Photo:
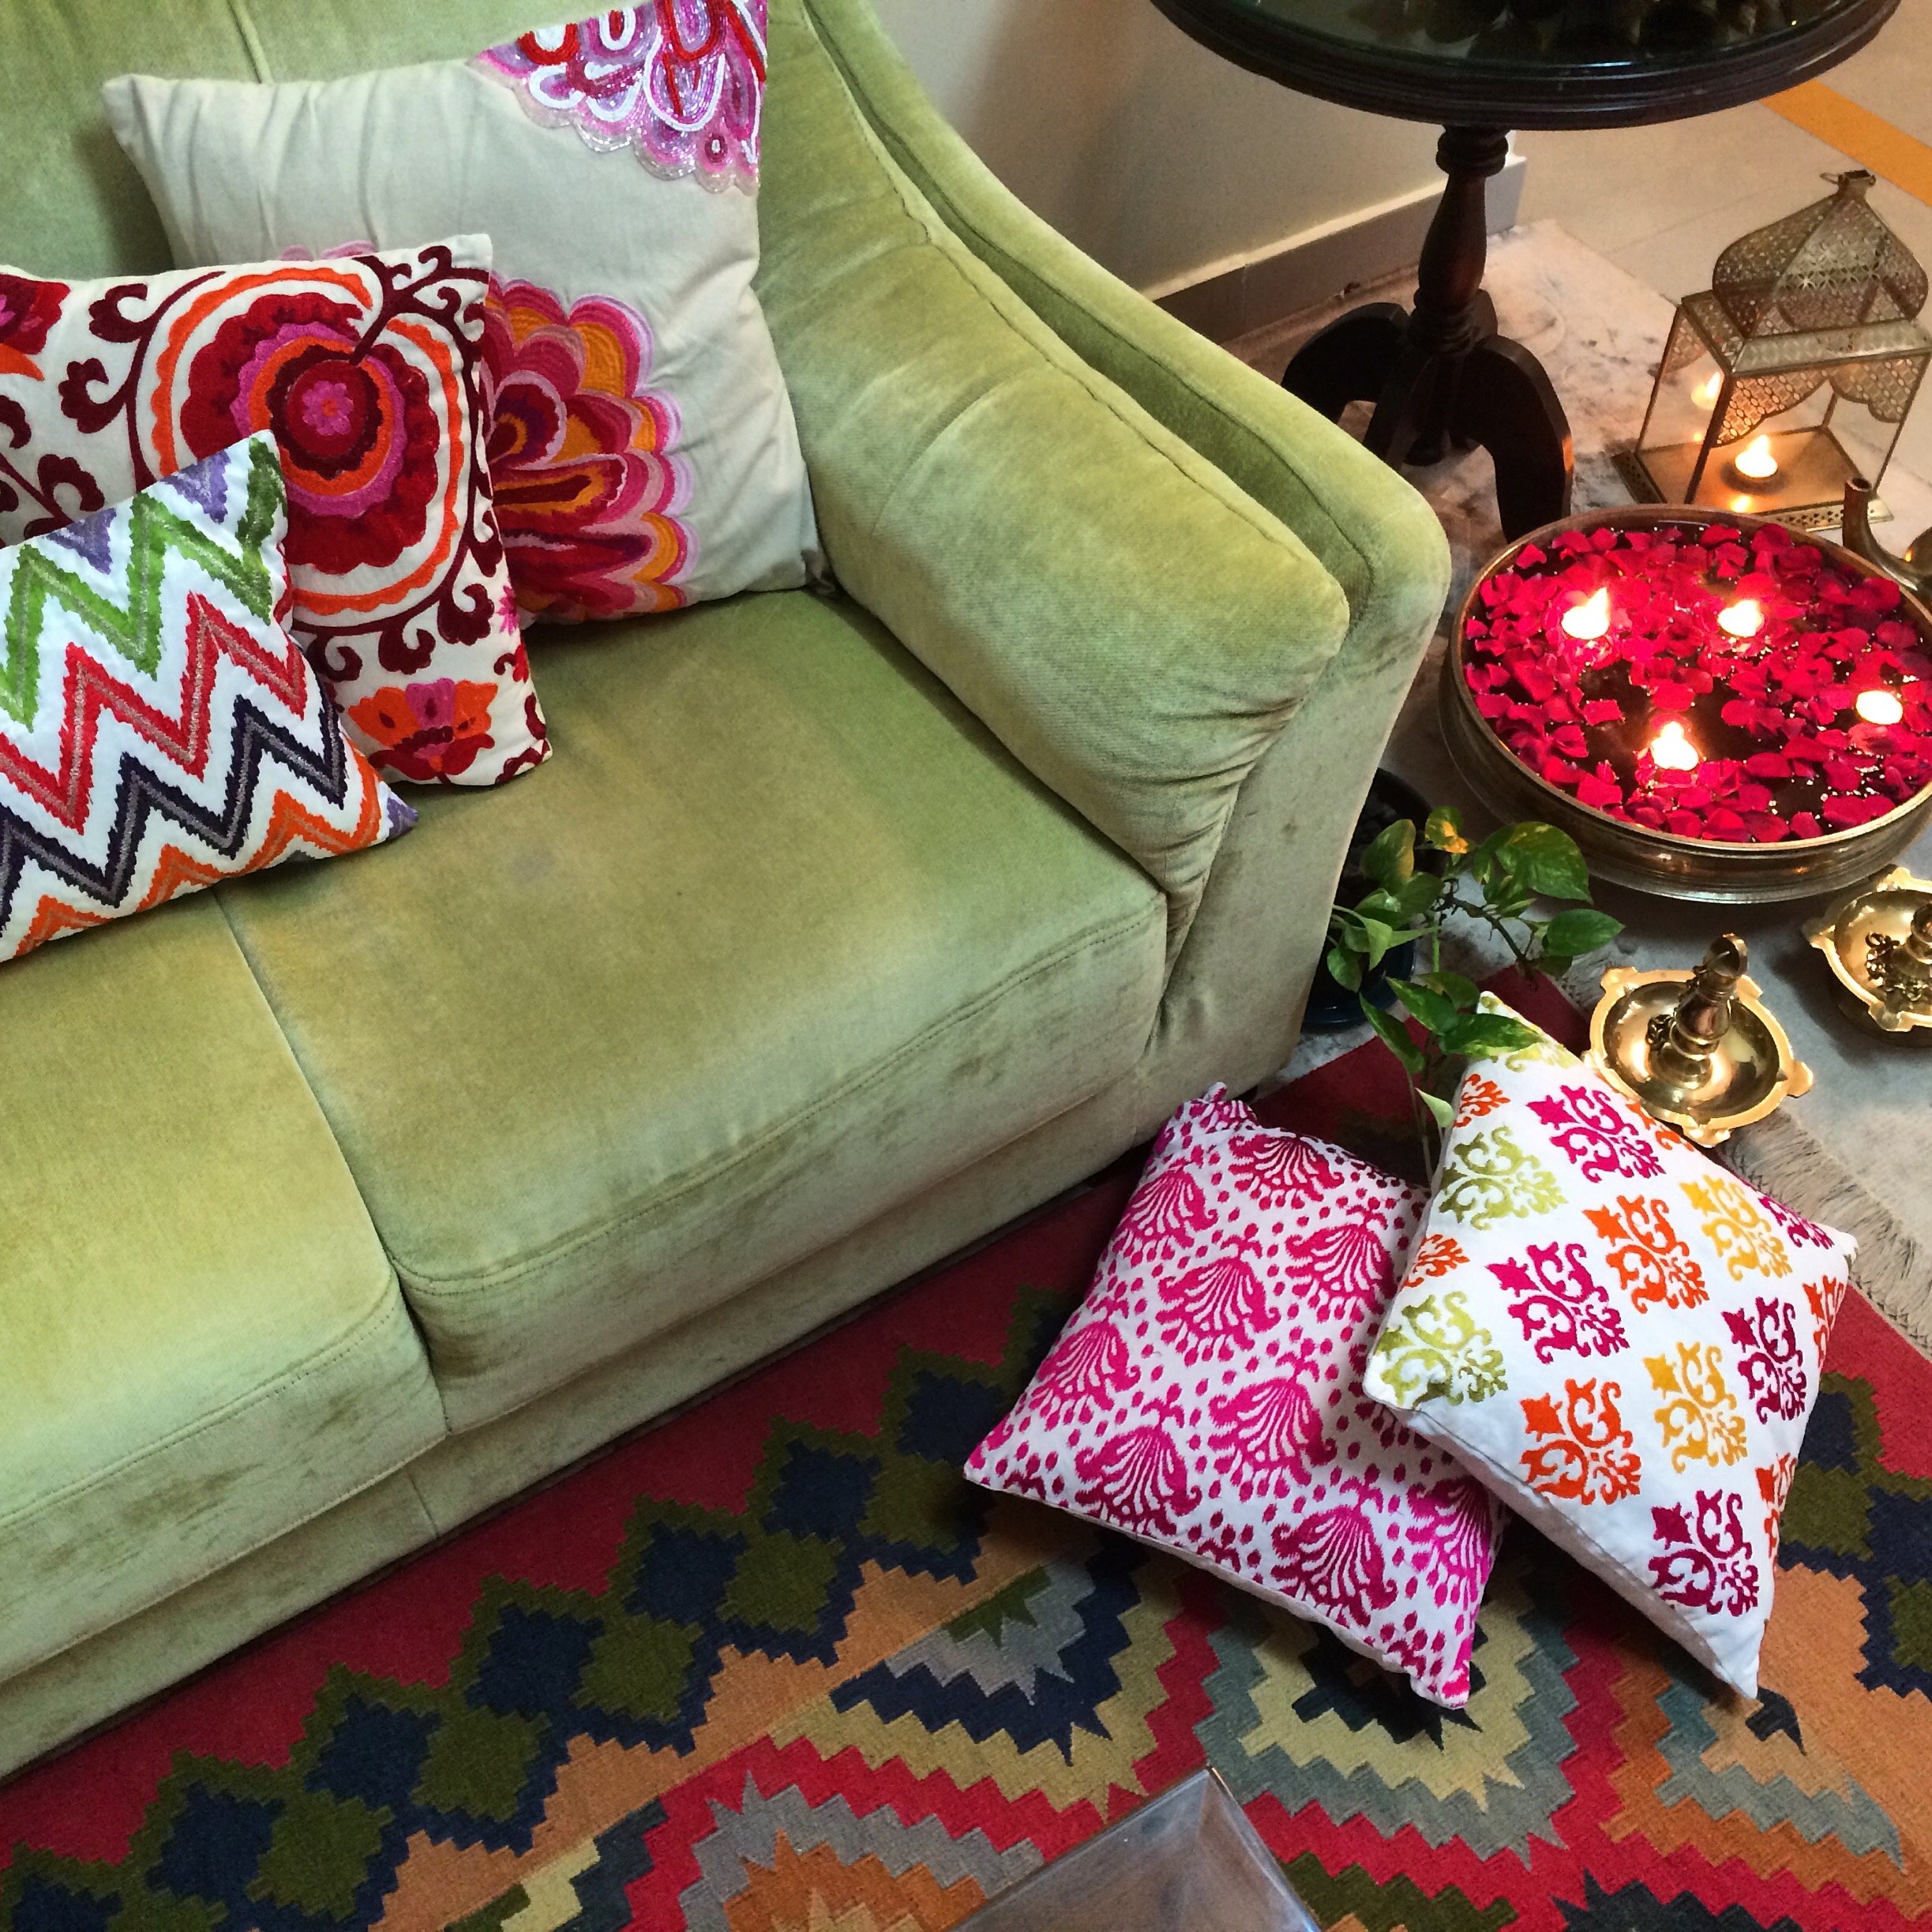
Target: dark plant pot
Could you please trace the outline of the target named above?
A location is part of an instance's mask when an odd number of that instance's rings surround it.
[[[1351,836],[1335,895],[1336,903],[1352,905],[1371,891],[1371,883],[1359,868],[1361,853],[1390,824],[1403,818],[1412,821],[1419,835],[1431,808],[1413,787],[1386,770],[1378,770]],[[1325,954],[1319,959],[1304,1019],[1304,1030],[1334,1030],[1362,1023],[1359,997],[1366,997],[1385,1009],[1393,1003],[1386,982],[1408,976],[1416,950],[1412,941],[1392,951],[1378,966],[1365,974],[1360,996],[1340,985],[1326,968]],[[1418,848],[1418,863],[1435,869],[1439,861]]]

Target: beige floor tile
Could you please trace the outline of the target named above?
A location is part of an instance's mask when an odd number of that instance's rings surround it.
[[[1893,16],[1868,47],[1821,78],[1825,83],[1923,142],[1932,144],[1932,0],[1903,0]]]

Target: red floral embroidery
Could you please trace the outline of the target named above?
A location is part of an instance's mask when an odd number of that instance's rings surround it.
[[[1270,1208],[1304,1206],[1341,1185],[1341,1177],[1315,1142],[1298,1136],[1269,1133],[1232,1141],[1229,1146],[1230,1171],[1240,1186],[1252,1193],[1259,1205]]]
[[[1177,1534],[1177,1518],[1184,1517],[1199,1504],[1200,1493],[1187,1482],[1186,1463],[1163,1423],[1155,1422],[1125,1433],[1075,1457],[1076,1474],[1090,1486],[1077,1493],[1075,1501],[1082,1510],[1104,1514],[1137,1534],[1172,1538]]]
[[[1071,1416],[1090,1421],[1097,1411],[1109,1409],[1116,1396],[1133,1387],[1139,1372],[1132,1366],[1126,1343],[1110,1321],[1078,1321],[1064,1333],[1038,1370],[1034,1387],[1045,1421],[1054,1427]]]
[[[1623,1349],[1627,1341],[1622,1317],[1609,1301],[1607,1291],[1591,1276],[1582,1244],[1551,1243],[1526,1247],[1527,1268],[1516,1260],[1487,1265],[1510,1300],[1507,1305],[1540,1362],[1547,1364],[1559,1350],[1606,1356]]]
[[[1814,1360],[1821,1367],[1829,1339],[1838,1312],[1851,1285],[1845,1279],[1828,1277],[1818,1282],[1806,1281],[1806,1290],[1813,1318],[1813,1353]]]
[[[1653,1507],[1654,1540],[1666,1547],[1664,1554],[1650,1558],[1649,1564],[1654,1587],[1661,1598],[1690,1607],[1738,1617],[1757,1605],[1760,1592],[1759,1571],[1747,1555],[1742,1498],[1734,1491],[1696,1492],[1694,1514],[1679,1506]]]
[[[692,531],[680,516],[691,490],[688,465],[675,451],[681,425],[670,399],[647,389],[652,340],[643,316],[612,297],[587,297],[566,312],[558,296],[531,283],[491,278],[482,342],[483,386],[492,423],[487,448],[498,520],[520,606],[531,613],[565,621],[675,609],[686,601],[677,580],[691,568],[696,550]]]
[[[1379,1312],[1392,1296],[1395,1285],[1392,1257],[1379,1231],[1364,1221],[1355,1221],[1283,1240],[1283,1271],[1304,1300],[1319,1318],[1349,1317],[1373,1306]]]
[[[1274,1585],[1285,1592],[1300,1595],[1358,1624],[1367,1623],[1371,1611],[1386,1608],[1395,1599],[1397,1585],[1389,1575],[1382,1547],[1382,1532],[1370,1515],[1364,1501],[1340,1503],[1274,1530],[1273,1538],[1277,1561]]]
[[[1580,1381],[1566,1379],[1563,1396],[1520,1398],[1526,1430],[1538,1439],[1521,1456],[1525,1481],[1532,1491],[1555,1499],[1584,1503],[1611,1502],[1638,1493],[1642,1469],[1631,1431],[1624,1426],[1616,1401],[1622,1392],[1619,1382],[1592,1378]]]
[[[1465,1076],[1458,1097],[1459,1105],[1454,1126],[1465,1126],[1507,1104],[1507,1095],[1494,1082],[1472,1072]]]
[[[1207,1407],[1215,1427],[1209,1439],[1212,1453],[1225,1459],[1244,1501],[1284,1472],[1298,1484],[1311,1481],[1312,1469],[1333,1461],[1337,1451],[1323,1430],[1319,1409],[1310,1390],[1313,1357],[1306,1355],[1292,1374],[1253,1384],[1251,1387],[1211,1399]]]
[[[497,688],[494,685],[444,679],[381,689],[351,706],[346,714],[375,745],[371,760],[400,777],[415,781],[451,777],[463,771],[493,742],[490,733],[490,706]]]
[[[1432,1232],[1424,1238],[1414,1252],[1406,1278],[1409,1281],[1417,1282],[1449,1274],[1469,1265],[1469,1256],[1453,1236]]]
[[[1137,1190],[1121,1224],[1122,1248],[1136,1259],[1151,1255],[1171,1244],[1185,1244],[1210,1223],[1207,1203],[1199,1184],[1184,1167],[1176,1162],[1148,1176]]]
[[[1659,1302],[1668,1307],[1695,1307],[1709,1298],[1701,1268],[1686,1242],[1675,1232],[1668,1217],[1668,1203],[1660,1199],[1619,1196],[1614,1209],[1586,1208],[1585,1217],[1610,1245],[1607,1258],[1622,1286],[1639,1310]]]
[[[1225,1255],[1189,1271],[1160,1288],[1157,1318],[1165,1339],[1191,1363],[1202,1346],[1227,1341],[1244,1346],[1251,1341],[1266,1319],[1268,1310],[1266,1289],[1252,1267],[1238,1255]]]
[[[59,316],[69,286],[57,281],[39,281],[0,272],[0,375],[21,375],[36,381],[44,380],[43,373],[33,358],[44,348],[49,331]]]

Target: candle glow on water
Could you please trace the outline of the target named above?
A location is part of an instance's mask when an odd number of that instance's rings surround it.
[[[1592,641],[1604,636],[1611,627],[1607,589],[1600,587],[1593,595],[1566,610],[1559,620],[1562,628],[1567,636],[1578,641]]]
[[[1664,723],[1649,747],[1651,759],[1661,769],[1683,771],[1694,770],[1701,762],[1700,756],[1687,738],[1683,722],[1672,718]]]
[[[1756,636],[1762,626],[1763,618],[1761,607],[1754,599],[1744,599],[1720,611],[1716,618],[1717,625],[1729,636],[1739,640],[1747,639]]]

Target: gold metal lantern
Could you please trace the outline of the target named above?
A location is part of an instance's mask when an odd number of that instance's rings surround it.
[[[1817,528],[1838,522],[1848,481],[1860,476],[1877,485],[1932,355],[1932,337],[1916,320],[1928,297],[1926,273],[1866,201],[1874,176],[1859,170],[1836,176],[1835,194],[1733,242],[1717,259],[1711,288],[1683,298],[1674,319],[1634,455],[1635,477],[1658,500],[1773,518],[1795,527]]]

